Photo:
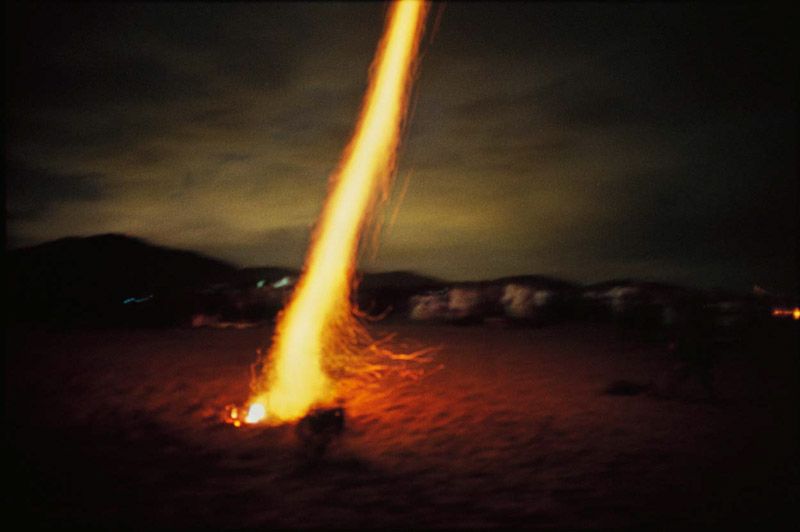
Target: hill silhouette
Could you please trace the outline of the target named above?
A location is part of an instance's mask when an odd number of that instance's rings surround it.
[[[388,288],[403,289],[429,289],[438,288],[444,286],[446,282],[436,278],[421,275],[414,272],[399,270],[401,271],[378,272],[366,272],[362,274],[358,287],[362,290],[372,290]]]
[[[7,270],[6,278],[9,309],[12,318],[25,319],[47,318],[66,321],[107,320],[126,302],[146,301],[152,297],[174,301],[193,289],[210,283],[227,281],[238,271],[233,265],[192,252],[152,245],[140,239],[118,234],[105,234],[91,237],[69,237],[35,246],[9,251],[6,258]]]
[[[260,320],[275,315],[285,302],[285,292],[301,273],[296,269],[274,266],[248,267],[244,268],[194,252],[151,244],[141,239],[119,234],[105,234],[89,237],[70,237],[6,252],[7,319],[11,321],[44,321],[67,326],[77,323],[120,325],[172,325],[189,323],[195,313],[230,315],[230,319]],[[406,316],[412,296],[454,287],[476,288],[499,300],[503,287],[511,283],[558,292],[566,303],[573,304],[583,291],[603,292],[618,286],[636,286],[651,295],[660,293],[673,297],[692,290],[664,283],[631,279],[618,279],[586,286],[544,275],[521,275],[481,281],[453,282],[422,275],[410,271],[358,272],[354,300],[365,313],[376,315],[394,314]],[[287,278],[280,292],[270,291],[272,285]]]
[[[296,279],[300,271],[292,268],[269,266],[239,268],[235,265],[194,252],[155,245],[134,237],[114,233],[85,237],[69,237],[6,252],[6,291],[8,295],[8,318],[12,321],[47,321],[57,324],[167,324],[186,323],[194,312],[214,312],[257,286],[270,285],[286,277]],[[374,309],[396,308],[411,295],[420,291],[443,288],[446,282],[407,271],[359,272],[357,297],[362,307]],[[270,316],[277,310],[256,305],[253,310]]]

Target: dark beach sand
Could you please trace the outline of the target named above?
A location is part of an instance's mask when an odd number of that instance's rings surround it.
[[[656,526],[670,529],[698,525],[775,525],[797,501],[797,345],[791,331],[766,335],[759,347],[724,356],[715,369],[716,401],[703,401],[697,383],[683,382],[675,397],[661,398],[645,393],[623,396],[602,393],[613,381],[659,382],[675,364],[662,346],[637,343],[601,327],[566,325],[538,329],[397,324],[376,325],[376,335],[394,331],[414,346],[442,346],[435,362],[445,366],[416,383],[390,378],[381,387],[347,403],[347,429],[319,464],[309,465],[302,456],[292,427],[235,429],[219,419],[225,405],[246,399],[250,365],[270,335],[268,327],[238,331],[201,329],[55,332],[25,326],[7,330],[5,392],[7,456],[7,519],[20,518],[32,526],[285,527],[363,528]]]

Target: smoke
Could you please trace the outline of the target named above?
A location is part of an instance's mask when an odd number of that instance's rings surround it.
[[[513,283],[506,285],[500,301],[507,316],[515,318],[528,318],[533,317],[544,307],[550,302],[554,294],[553,290],[537,289],[527,286]]]
[[[458,320],[495,315],[502,315],[515,319],[534,318],[541,315],[552,305],[557,294],[553,290],[529,286],[522,284],[512,283],[504,286],[476,287],[453,287],[445,291],[414,296],[410,298],[409,318],[413,320]]]
[[[410,300],[410,308],[409,317],[413,320],[458,320],[478,316],[482,314],[486,306],[486,299],[479,289],[473,288],[456,287],[443,292],[413,296]]]
[[[448,305],[451,318],[460,319],[476,316],[481,313],[483,300],[481,292],[477,289],[469,288],[453,288],[448,293]]]
[[[411,299],[411,309],[409,315],[410,319],[414,320],[423,321],[441,319],[445,319],[449,317],[447,297],[445,294],[428,294],[426,295],[413,296]]]
[[[611,310],[615,315],[619,315],[625,312],[631,304],[632,300],[639,294],[639,289],[635,287],[615,287],[607,292],[608,304]]]

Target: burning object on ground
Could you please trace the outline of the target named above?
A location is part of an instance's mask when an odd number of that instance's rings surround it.
[[[250,425],[256,425],[261,423],[266,417],[266,408],[261,404],[255,403],[244,409],[232,404],[225,407],[225,414],[223,418],[224,422],[238,428],[245,424]]]

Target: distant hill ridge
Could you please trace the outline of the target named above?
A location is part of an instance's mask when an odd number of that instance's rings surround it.
[[[169,287],[184,287],[213,282],[255,283],[261,280],[271,283],[287,276],[297,277],[301,271],[291,268],[274,266],[242,267],[192,251],[152,244],[140,238],[114,233],[85,237],[67,237],[33,246],[7,251],[8,281],[10,286],[19,285],[29,290],[38,285],[43,290],[61,292],[70,286],[74,289],[103,290],[122,293],[137,292]],[[440,279],[405,270],[383,272],[358,272],[360,290],[390,289],[440,288],[448,285],[523,284],[552,289],[576,289],[584,285],[545,275],[519,275],[476,281],[454,281]],[[585,286],[597,289],[620,285],[638,284],[675,287],[665,283],[645,282],[633,279],[619,279]]]
[[[89,287],[141,291],[162,286],[185,286],[215,278],[223,278],[237,271],[236,267],[223,261],[204,256],[195,252],[154,245],[141,239],[119,234],[111,233],[87,237],[69,237],[33,246],[10,251],[7,255],[7,262],[14,281],[21,284],[36,283],[50,284],[67,282],[76,286],[85,284]]]
[[[184,323],[196,312],[213,312],[227,305],[239,308],[258,300],[263,308],[255,313],[261,316],[281,308],[281,298],[259,290],[266,284],[284,287],[291,284],[283,279],[289,277],[294,281],[300,273],[298,269],[270,266],[245,268],[195,252],[155,245],[139,238],[113,233],[86,237],[69,237],[6,252],[6,288],[9,319],[49,320],[56,324],[74,321],[89,323],[145,323]],[[521,284],[536,290],[547,290],[575,295],[591,293],[593,297],[608,297],[628,287],[643,293],[672,297],[702,292],[715,301],[733,297],[726,293],[708,292],[650,280],[618,279],[588,285],[584,285],[544,275],[519,275],[479,281],[447,281],[409,271],[400,270],[385,272],[358,272],[355,298],[360,308],[379,313],[391,308],[403,315],[413,296],[449,288],[475,289],[494,298],[500,298],[508,284]]]
[[[62,321],[77,319],[101,319],[117,309],[125,300],[147,298],[156,293],[163,295],[186,292],[188,288],[229,279],[238,270],[233,265],[192,252],[153,245],[140,239],[118,234],[105,234],[89,237],[70,237],[10,251],[6,255],[6,288],[10,312],[14,318],[39,318],[46,317]]]

